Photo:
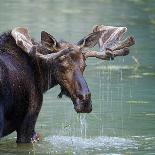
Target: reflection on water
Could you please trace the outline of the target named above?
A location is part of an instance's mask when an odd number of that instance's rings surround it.
[[[17,26],[28,26],[32,35],[40,41],[40,31],[45,30],[60,39],[63,38],[72,42],[76,42],[89,32],[92,26],[96,24],[115,25],[127,26],[130,34],[134,35],[136,39],[136,45],[133,47],[129,56],[122,58],[118,58],[114,61],[107,62],[103,62],[94,58],[87,59],[87,68],[85,71],[85,77],[92,93],[93,109],[92,114],[78,115],[74,110],[71,102],[69,98],[57,99],[59,91],[59,86],[54,88],[46,93],[43,106],[37,122],[36,130],[42,134],[42,139],[39,143],[31,145],[21,145],[17,146],[15,139],[16,134],[14,133],[0,140],[0,155],[35,154],[94,154],[100,155],[141,154],[155,154],[155,98],[154,94],[155,90],[155,66],[154,55],[155,47],[154,43],[155,39],[155,2],[152,0],[147,1],[143,0],[95,0],[81,0],[77,1],[65,0],[52,1],[48,0],[19,0],[2,0],[0,4],[0,31],[2,32]]]

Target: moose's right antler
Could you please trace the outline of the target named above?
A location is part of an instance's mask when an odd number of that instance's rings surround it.
[[[135,44],[135,41],[133,37],[132,36],[125,39],[126,40],[121,40],[123,36],[127,31],[127,28],[125,27],[120,27],[106,26],[100,25],[102,26],[96,26],[93,28],[93,32],[95,33],[98,32],[102,32],[102,34],[98,41],[98,45],[99,45],[100,52],[94,51],[88,51],[84,52],[86,58],[89,57],[95,57],[100,59],[107,60],[114,59],[114,57],[119,56],[124,56],[129,54],[129,49],[127,48]]]

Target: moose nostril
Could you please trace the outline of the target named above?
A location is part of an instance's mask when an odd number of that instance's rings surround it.
[[[91,93],[87,93],[89,94],[81,95],[83,94],[78,94],[77,97],[81,100],[89,100],[91,96]]]
[[[76,96],[81,100],[83,100],[84,96],[85,95],[79,94]]]

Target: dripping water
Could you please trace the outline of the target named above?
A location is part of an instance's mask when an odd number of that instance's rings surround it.
[[[123,103],[124,99],[123,101],[124,92],[123,79],[123,70],[124,69],[120,68],[120,84],[121,82],[120,87],[120,92],[121,90],[120,95],[120,100],[121,106],[120,104],[121,108],[120,106],[121,118],[121,132],[123,133],[121,133],[123,137],[124,135],[124,121],[123,116],[124,118],[123,113]],[[122,65],[124,62],[124,57],[122,60]]]
[[[80,114],[79,112],[79,121],[80,125],[79,123],[80,127],[79,130],[80,128],[80,137],[86,138],[87,136],[87,125],[86,114]]]

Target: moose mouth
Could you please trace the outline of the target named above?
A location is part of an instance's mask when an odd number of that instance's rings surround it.
[[[76,98],[73,102],[75,111],[78,113],[90,113],[92,110],[92,104],[90,103],[92,103],[90,98],[87,100],[81,100],[78,98]]]
[[[124,39],[122,38],[124,38],[124,34],[127,32],[127,28],[125,27],[121,27],[105,26],[102,25],[97,27],[97,31],[101,31],[103,32],[102,35],[99,40],[99,44],[100,52],[106,51],[108,49],[112,51],[123,49],[131,46],[134,44],[135,44],[134,38],[132,37],[128,37]]]
[[[58,95],[59,99],[60,97],[61,99],[64,94],[65,96],[70,98],[72,100],[74,107],[75,111],[78,113],[90,113],[92,111],[91,96],[92,95],[88,95],[88,97],[84,100],[79,97],[77,96],[79,95],[74,95],[77,97],[74,97],[62,86],[60,87],[61,91]]]

